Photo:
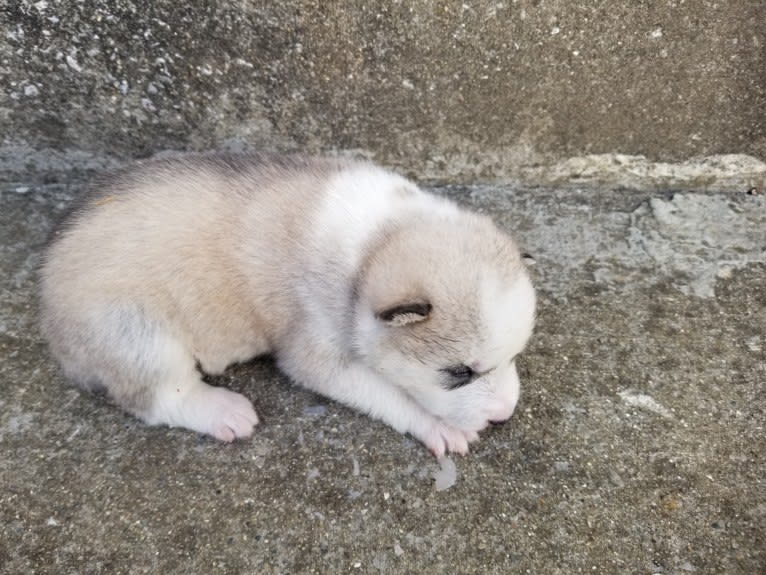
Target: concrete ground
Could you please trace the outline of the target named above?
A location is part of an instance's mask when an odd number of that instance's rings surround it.
[[[704,156],[739,154],[766,162],[766,3],[755,0],[697,0],[693,2],[572,2],[567,0],[352,2],[317,0],[264,0],[257,2],[199,0],[140,2],[133,0],[5,0],[0,8],[0,143],[81,150],[135,158],[168,149],[204,149],[242,142],[275,150],[355,150],[416,176],[464,182],[521,179],[537,185],[580,176],[605,154],[618,153],[616,161],[678,163]],[[697,189],[705,182],[700,178],[690,186]]]
[[[64,383],[35,328],[34,267],[51,223],[81,190],[85,174],[62,167],[58,174],[0,175],[0,570],[4,573],[679,573],[766,573],[766,354],[766,196],[758,194],[531,189],[480,186],[442,187],[434,190],[496,217],[538,260],[533,272],[541,295],[537,332],[521,362],[524,394],[511,424],[485,432],[470,456],[457,458],[458,481],[451,489],[436,492],[431,474],[439,467],[423,447],[377,422],[290,385],[266,359],[237,367],[216,381],[251,396],[263,420],[252,440],[226,445],[184,431],[149,427]]]

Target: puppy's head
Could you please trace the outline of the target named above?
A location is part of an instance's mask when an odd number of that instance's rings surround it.
[[[513,414],[519,395],[519,380],[514,362],[531,335],[535,313],[535,294],[520,254],[510,238],[499,231],[489,219],[474,214],[463,213],[443,221],[411,221],[397,226],[381,237],[371,249],[357,283],[354,317],[354,343],[356,350],[369,366],[390,382],[402,388],[426,410],[453,426],[466,430],[478,431],[491,422],[505,421]]]

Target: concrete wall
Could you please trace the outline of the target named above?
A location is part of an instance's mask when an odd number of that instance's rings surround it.
[[[122,157],[141,156],[165,149],[198,149],[236,145],[288,150],[354,150],[422,177],[456,180],[547,177],[540,167],[591,154],[640,154],[652,161],[675,162],[715,154],[743,154],[766,160],[766,2],[749,0],[629,1],[505,0],[501,2],[383,1],[145,1],[5,0],[0,26],[0,131],[5,145],[92,151]]]

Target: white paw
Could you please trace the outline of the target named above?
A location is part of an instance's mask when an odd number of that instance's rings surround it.
[[[222,441],[230,442],[238,438],[251,437],[255,426],[259,421],[255,411],[250,401],[242,395],[224,388],[205,385],[196,389],[184,398],[184,426],[199,432],[208,434]]]
[[[422,437],[418,437],[435,456],[439,458],[449,452],[465,455],[469,450],[469,444],[477,440],[479,436],[477,432],[458,429],[438,420],[434,420],[433,424],[428,428],[426,432]]]

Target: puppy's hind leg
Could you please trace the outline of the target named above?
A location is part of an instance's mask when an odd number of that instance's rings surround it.
[[[166,425],[185,428],[212,436],[222,441],[232,441],[237,438],[250,436],[258,419],[250,401],[242,395],[220,387],[213,387],[203,382],[192,354],[179,339],[172,335],[163,323],[152,319],[136,306],[112,306],[105,308],[89,322],[93,329],[81,333],[78,357],[61,358],[67,371],[87,387],[94,387],[87,382],[97,382],[117,404],[151,425]]]
[[[196,370],[194,358],[175,341],[170,340],[163,351],[164,375],[159,381],[151,404],[142,417],[150,425],[168,425],[172,427],[182,427],[206,434],[227,442],[252,435],[254,426],[258,423],[258,418],[250,401],[242,395],[224,388],[212,386],[202,381],[200,373]]]

